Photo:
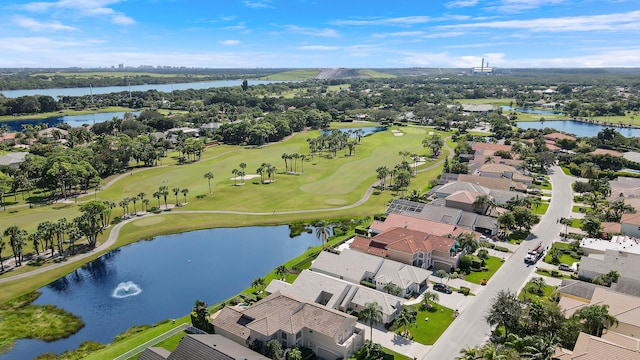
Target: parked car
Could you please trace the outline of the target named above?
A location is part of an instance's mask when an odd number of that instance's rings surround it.
[[[433,289],[437,291],[442,292],[447,294],[451,294],[453,292],[452,289],[448,286],[444,284],[440,283],[437,283],[433,285]]]
[[[568,265],[563,263],[558,266],[559,271],[560,270],[567,271],[572,271],[572,268]]]

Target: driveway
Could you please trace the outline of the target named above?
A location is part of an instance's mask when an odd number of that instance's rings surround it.
[[[534,271],[535,266],[528,266],[524,264],[523,259],[529,247],[542,241],[544,247],[549,246],[554,240],[559,239],[559,235],[563,228],[556,220],[561,217],[567,217],[571,213],[572,201],[572,195],[571,184],[575,179],[564,174],[559,166],[554,166],[549,171],[552,184],[552,198],[547,212],[538,225],[534,227],[530,236],[505,262],[501,268],[492,278],[484,289],[478,294],[470,305],[462,311],[460,317],[449,327],[432,348],[417,358],[433,360],[453,359],[460,355],[460,350],[468,346],[472,347],[481,343],[490,335],[491,329],[485,320],[493,299],[500,290],[519,291]]]

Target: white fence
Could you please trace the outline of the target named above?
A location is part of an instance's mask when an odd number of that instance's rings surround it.
[[[124,360],[129,359],[143,352],[146,348],[154,345],[166,339],[175,335],[180,332],[185,330],[191,326],[189,323],[183,323],[168,331],[140,345],[113,359],[116,360]]]

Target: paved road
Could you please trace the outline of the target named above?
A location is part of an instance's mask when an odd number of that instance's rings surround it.
[[[311,213],[351,209],[363,204],[369,199],[373,192],[375,186],[379,185],[380,181],[377,181],[369,187],[361,199],[354,203],[340,207],[334,208],[285,211],[278,211],[277,214],[270,212],[247,212],[220,210],[174,210],[170,212],[164,212],[157,214],[148,214],[144,217],[153,216],[165,216],[179,214],[196,214],[200,213],[221,214],[232,214],[252,216],[272,216],[280,214]],[[116,241],[120,230],[125,224],[138,219],[134,217],[115,225],[111,231],[107,240],[91,251],[83,254],[71,257],[63,262],[57,263],[42,267],[32,271],[2,278],[0,278],[0,284],[29,277],[38,274],[79,261],[102,251],[109,249]],[[445,160],[441,160],[425,168],[418,170],[418,172],[428,171],[442,164]],[[117,181],[129,174],[122,174],[108,182],[103,188],[113,185]],[[454,155],[454,151],[446,142],[446,137],[444,146],[449,152],[448,159],[451,160]],[[209,160],[230,152],[228,152],[206,159]],[[141,171],[148,170],[149,168],[138,170]]]
[[[575,179],[564,174],[559,166],[554,166],[550,171],[552,187],[552,199],[547,212],[540,222],[533,230],[529,240],[523,242],[519,249],[506,261],[501,268],[492,278],[484,290],[480,292],[471,305],[461,313],[460,317],[456,319],[440,338],[428,353],[422,355],[421,359],[446,360],[459,356],[460,350],[468,346],[475,346],[483,342],[490,334],[491,329],[485,320],[492,300],[499,290],[506,289],[517,293],[534,270],[535,266],[526,266],[523,260],[529,248],[533,247],[542,241],[544,246],[550,246],[553,241],[558,238],[563,226],[557,223],[557,218],[570,216],[572,204],[572,195],[571,184]]]

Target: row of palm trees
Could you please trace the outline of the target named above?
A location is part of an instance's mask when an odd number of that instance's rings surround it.
[[[297,173],[297,160],[300,159],[301,163],[301,172],[304,173],[304,162],[307,157],[304,154],[294,153],[289,154],[284,152],[281,156],[285,163],[285,172],[290,173]]]

